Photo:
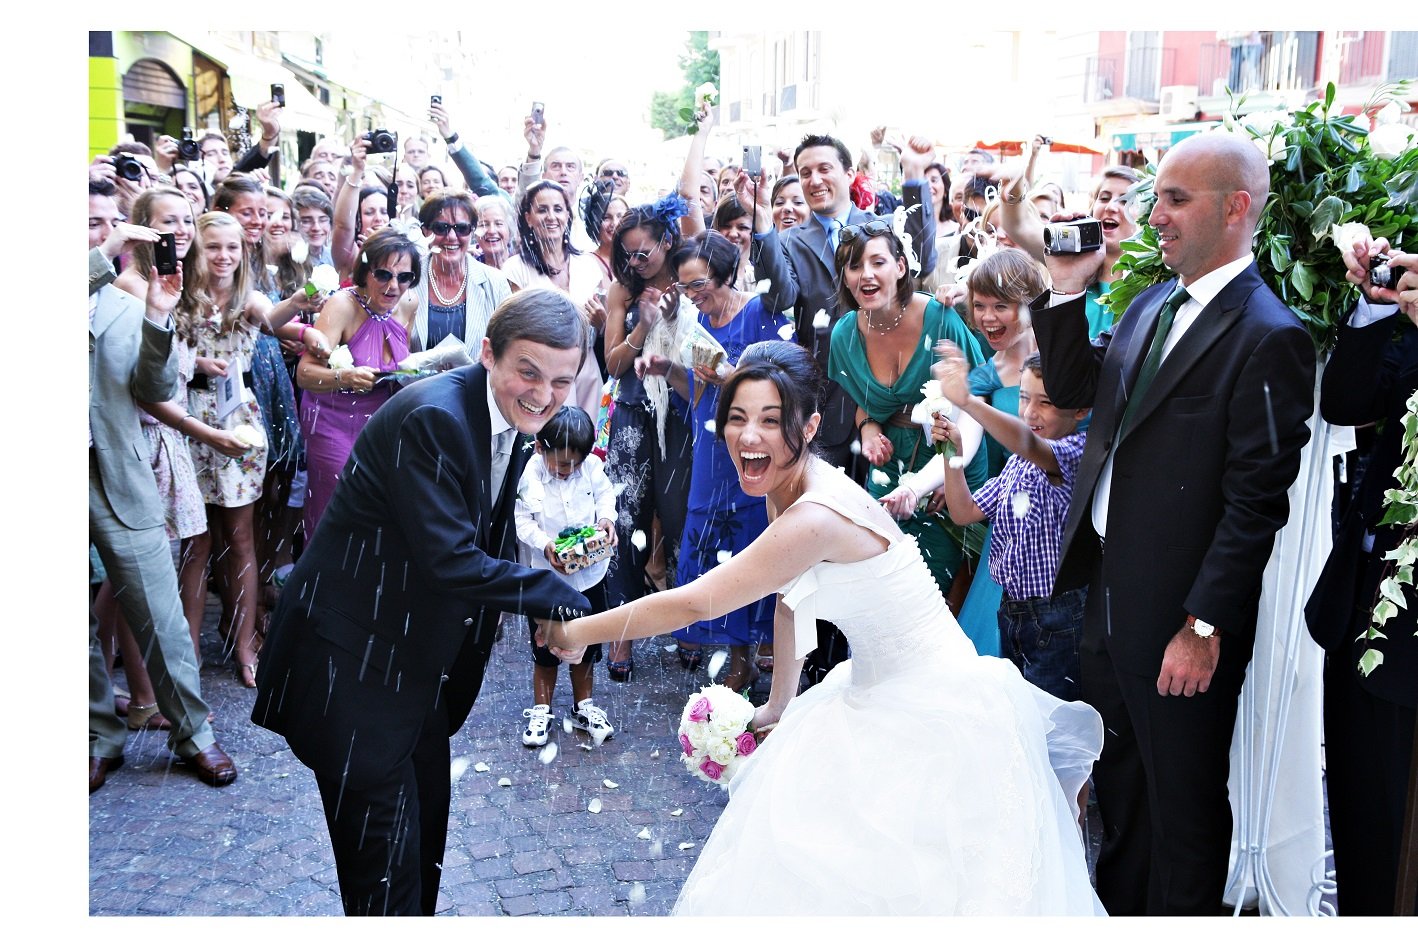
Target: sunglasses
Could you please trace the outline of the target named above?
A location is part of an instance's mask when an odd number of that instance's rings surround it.
[[[414,273],[411,271],[406,271],[395,273],[383,268],[377,268],[370,271],[370,275],[378,282],[382,284],[387,284],[392,279],[396,278],[400,286],[409,286],[414,281]]]
[[[659,248],[660,244],[658,243],[649,250],[644,250],[628,251],[627,255],[628,261],[632,262],[641,261],[647,261],[654,252]]]
[[[869,239],[885,235],[891,232],[890,224],[883,220],[872,220],[864,223],[854,224],[843,227],[839,237],[839,246],[853,242],[860,237]]]
[[[473,224],[468,222],[449,223],[444,221],[435,221],[429,224],[428,229],[438,236],[445,236],[451,231],[462,237],[470,236],[474,229]]]
[[[699,291],[705,288],[711,284],[711,279],[703,278],[688,283],[674,282],[675,287],[681,291]]]

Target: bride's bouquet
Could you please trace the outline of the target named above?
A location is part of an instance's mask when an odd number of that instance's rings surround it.
[[[725,788],[741,767],[742,761],[756,750],[759,742],[749,728],[754,712],[753,706],[745,697],[722,685],[709,685],[690,697],[682,713],[679,729],[679,740],[683,751],[681,759],[688,771],[696,776]]]

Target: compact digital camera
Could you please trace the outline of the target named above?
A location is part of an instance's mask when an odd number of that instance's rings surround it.
[[[1406,274],[1406,269],[1401,266],[1390,266],[1390,256],[1383,254],[1375,254],[1370,258],[1369,269],[1369,284],[1375,288],[1392,289],[1396,288],[1397,282]]]
[[[1081,218],[1066,222],[1046,224],[1043,229],[1044,239],[1044,253],[1051,255],[1081,254],[1095,251],[1103,245],[1101,222],[1092,218]]]
[[[365,137],[370,143],[366,153],[371,154],[396,153],[398,140],[398,133],[382,129],[378,129],[367,133]]]

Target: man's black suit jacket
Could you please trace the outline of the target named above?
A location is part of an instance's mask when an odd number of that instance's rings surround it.
[[[517,612],[543,619],[587,613],[587,600],[552,572],[516,565],[513,508],[520,474],[530,454],[528,438],[517,437],[500,496],[491,496],[491,432],[485,368],[476,364],[406,387],[376,412],[358,438],[328,508],[284,588],[261,655],[253,722],[284,735],[297,757],[314,771],[346,776],[354,786],[379,778],[410,754],[424,724],[445,724],[450,737],[465,720],[478,693],[500,611]]]
[[[1375,697],[1409,708],[1418,708],[1418,639],[1415,635],[1415,609],[1402,609],[1381,629],[1387,639],[1369,642],[1355,633],[1355,621],[1371,615],[1381,572],[1381,556],[1396,546],[1401,534],[1395,525],[1381,526],[1384,492],[1397,486],[1395,472],[1402,460],[1402,423],[1407,400],[1418,387],[1418,329],[1402,315],[1359,328],[1343,326],[1321,382],[1321,413],[1328,422],[1356,426],[1379,420],[1382,424],[1372,448],[1364,477],[1335,537],[1334,546],[1305,610],[1312,637],[1332,656],[1347,663],[1359,686]],[[1366,677],[1357,672],[1358,661],[1371,645],[1384,655],[1381,667]],[[1375,533],[1373,551],[1367,554],[1363,549],[1365,532]]]
[[[1313,410],[1316,359],[1312,342],[1296,316],[1264,285],[1254,263],[1233,279],[1203,310],[1163,362],[1114,458],[1102,576],[1108,618],[1105,627],[1086,627],[1086,635],[1107,634],[1107,647],[1119,670],[1146,675],[1159,673],[1165,647],[1190,613],[1217,626],[1223,634],[1222,667],[1242,667],[1250,660],[1261,581],[1276,532],[1288,518],[1287,490],[1295,478]],[[1093,406],[1093,414],[1064,532],[1057,586],[1061,590],[1088,585],[1102,548],[1091,522],[1093,498],[1127,401],[1154,334],[1161,305],[1176,285],[1175,279],[1139,294],[1112,332],[1090,345],[1082,297],[1050,309],[1048,292],[1034,302],[1034,327],[1043,363],[1045,389],[1054,405],[1066,408]]]

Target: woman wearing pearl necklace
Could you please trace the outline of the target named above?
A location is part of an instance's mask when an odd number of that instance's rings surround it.
[[[475,210],[472,196],[466,191],[446,189],[432,192],[421,206],[419,216],[423,234],[428,241],[428,278],[414,287],[408,295],[415,307],[409,351],[430,350],[450,334],[461,339],[470,356],[476,359],[492,312],[513,291],[509,281],[501,272],[475,260],[470,250],[474,228]]]

